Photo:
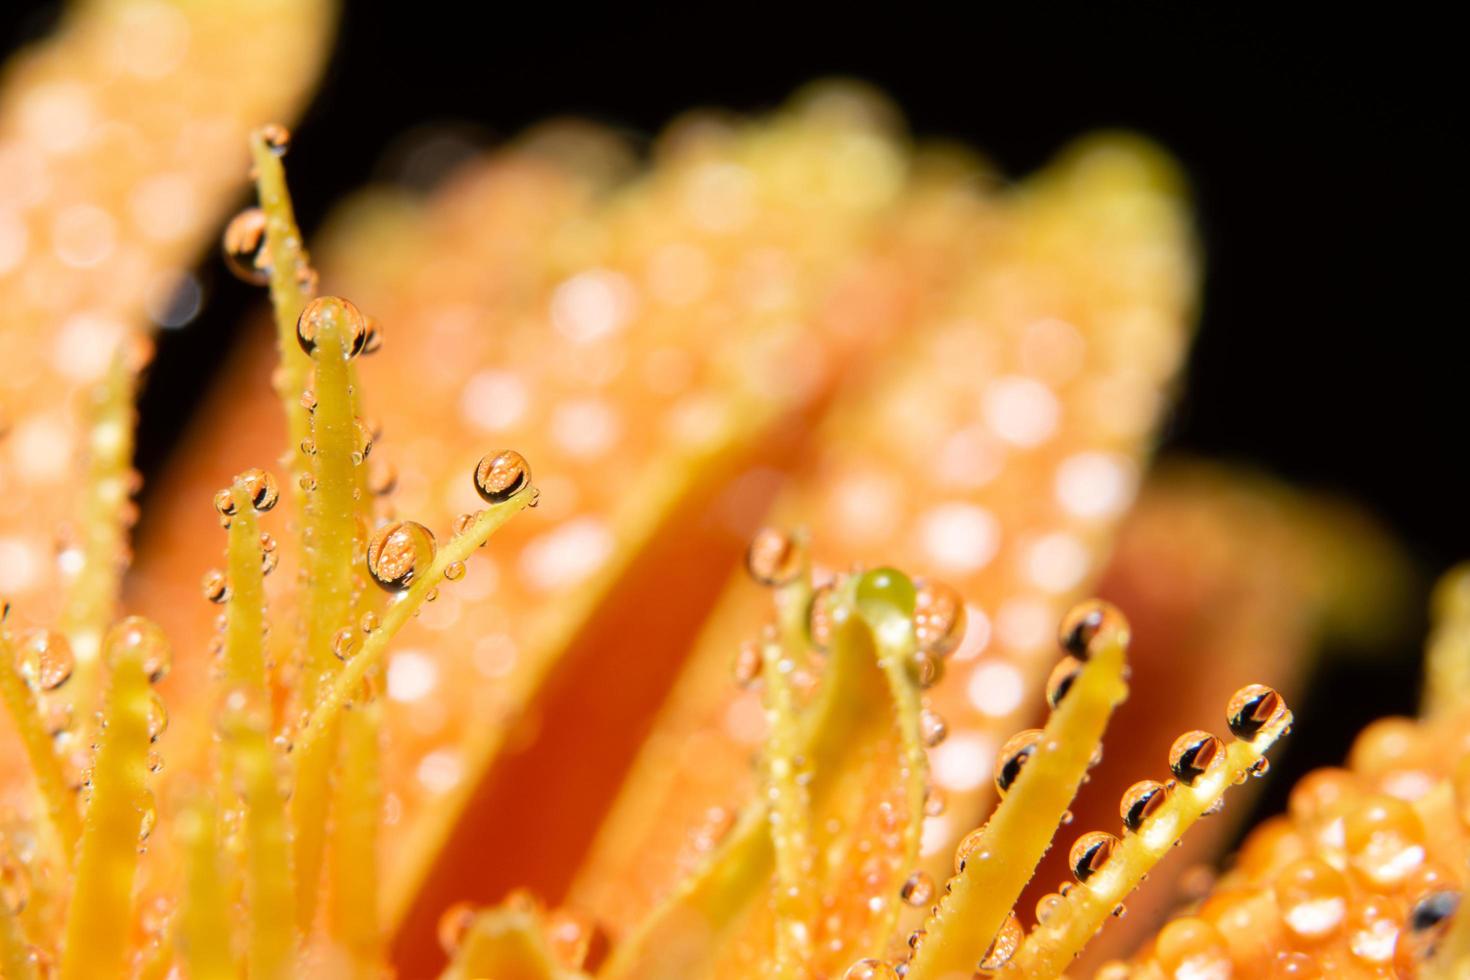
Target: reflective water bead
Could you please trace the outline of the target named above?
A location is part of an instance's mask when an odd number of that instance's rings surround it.
[[[259,512],[269,512],[279,500],[279,489],[275,478],[268,472],[259,468],[250,468],[235,477],[237,482],[245,492],[253,508]]]
[[[529,485],[531,478],[529,464],[521,454],[513,450],[505,450],[483,456],[477,464],[473,472],[473,484],[480,497],[488,503],[497,504],[508,500]]]
[[[1078,881],[1084,883],[1103,867],[1111,856],[1118,842],[1117,838],[1111,834],[1100,831],[1093,831],[1083,835],[1075,841],[1069,852],[1069,866]]]
[[[278,551],[277,544],[273,536],[266,532],[261,532],[259,539],[262,561],[262,575],[270,575],[278,565]]]
[[[449,906],[439,917],[436,931],[440,946],[446,955],[453,956],[459,949],[473,924],[477,914],[477,908],[470,902],[462,901]]]
[[[288,150],[291,138],[290,131],[283,125],[279,123],[270,123],[261,127],[258,132],[267,149],[274,155],[278,157],[284,156]]]
[[[1000,795],[1004,796],[1009,790],[1019,776],[1023,767],[1039,746],[1045,734],[1041,729],[1027,729],[1014,735],[1004,743],[998,755],[995,772],[995,784]]]
[[[355,656],[360,647],[360,638],[355,630],[350,627],[342,627],[335,632],[332,641],[332,651],[337,658],[345,662]]]
[[[75,665],[75,660],[71,646],[65,636],[59,632],[37,628],[26,630],[15,639],[14,648],[17,669],[21,676],[32,689],[40,691],[51,691],[63,686],[72,675]]]
[[[924,871],[914,871],[903,883],[900,889],[900,898],[904,903],[913,907],[921,907],[933,899],[935,892],[933,879]]]
[[[236,277],[249,284],[259,286],[269,284],[270,270],[266,231],[267,220],[264,212],[259,207],[249,207],[237,214],[226,227],[222,240],[223,252],[227,267]]]
[[[1066,652],[1085,661],[1100,643],[1109,642],[1127,643],[1129,628],[1126,618],[1115,606],[1102,600],[1092,599],[1076,605],[1064,616],[1059,629],[1059,643]]]
[[[928,708],[923,708],[920,715],[920,733],[925,745],[930,748],[936,747],[942,743],[947,736],[948,732],[947,724],[938,713]]]
[[[224,572],[217,569],[211,569],[204,574],[201,584],[203,596],[210,602],[216,604],[224,604],[229,598],[228,582]]]
[[[374,433],[370,425],[361,418],[354,418],[354,445],[351,457],[352,461],[355,465],[361,465],[370,455],[374,445]]]
[[[311,355],[316,349],[321,331],[328,317],[337,316],[341,320],[342,339],[347,357],[351,357],[360,353],[365,343],[367,330],[365,317],[353,303],[340,297],[324,296],[312,300],[302,311],[298,318],[296,331],[298,343],[302,350]]]
[[[1223,745],[1218,737],[1203,731],[1192,731],[1179,736],[1172,744],[1169,755],[1169,767],[1177,779],[1187,786],[1191,785],[1214,766],[1223,763]]]
[[[428,569],[435,557],[436,543],[433,534],[424,526],[412,521],[401,521],[382,526],[372,537],[367,548],[367,568],[374,582],[386,591],[395,592],[409,588],[418,574]]]
[[[1035,912],[1036,921],[1040,925],[1059,924],[1069,913],[1069,907],[1064,897],[1057,893],[1048,893],[1037,901]]]
[[[983,974],[995,973],[1003,968],[1011,961],[1024,939],[1024,932],[1016,916],[1012,913],[1002,925],[1000,930],[977,965],[978,971]]]
[[[984,860],[989,854],[978,849],[984,838],[984,827],[972,831],[963,838],[956,848],[954,858],[954,870],[956,875],[961,874],[972,860]]]
[[[966,631],[966,607],[958,592],[944,583],[924,582],[919,584],[915,602],[914,622],[915,638],[919,649],[937,656],[949,656],[959,645]]]
[[[159,683],[168,675],[172,666],[172,649],[164,630],[151,620],[140,616],[127,616],[109,629],[107,645],[111,651],[135,650],[139,653],[144,672],[150,683]]]
[[[1123,794],[1120,804],[1120,812],[1126,831],[1137,832],[1147,820],[1163,806],[1167,799],[1167,788],[1161,783],[1151,780],[1141,780],[1131,785]]]
[[[802,565],[802,551],[793,535],[774,527],[763,527],[755,533],[746,551],[746,569],[753,580],[762,587],[777,588],[793,583],[800,573]]]
[[[362,614],[360,621],[360,628],[365,633],[370,633],[376,631],[380,626],[380,621],[378,615],[372,611],[367,611]]]
[[[1065,657],[1053,668],[1046,685],[1046,699],[1049,706],[1055,709],[1068,692],[1080,673],[1083,665],[1081,660],[1069,655]]]
[[[906,662],[906,669],[910,680],[920,688],[926,690],[938,684],[945,672],[945,661],[933,654],[922,651],[915,651]]]
[[[813,647],[820,651],[825,651],[830,647],[837,622],[838,598],[836,585],[829,584],[818,587],[813,592],[809,603],[806,620],[808,638]]]
[[[473,513],[464,513],[457,516],[453,519],[451,526],[452,534],[458,536],[467,533],[472,526],[479,517],[481,512],[475,512]]]
[[[1253,740],[1262,728],[1277,721],[1286,711],[1284,701],[1276,691],[1264,685],[1253,684],[1239,689],[1232,695],[1227,707],[1227,721],[1232,734],[1243,740]]]
[[[213,499],[213,505],[215,509],[222,517],[227,519],[235,515],[237,510],[232,491],[226,488],[216,492]]]
[[[759,644],[754,641],[746,640],[741,646],[737,652],[734,665],[734,677],[737,685],[743,688],[752,686],[763,670],[764,660]]]
[[[167,729],[169,721],[169,716],[165,705],[160,695],[154,690],[150,689],[146,712],[147,728],[150,742],[157,742]]]
[[[447,564],[444,569],[443,574],[445,579],[449,581],[457,581],[464,576],[466,569],[464,562],[460,561],[456,561]]]
[[[366,330],[362,346],[361,353],[365,355],[372,355],[382,348],[383,336],[381,324],[375,317],[369,316],[366,319]]]
[[[899,975],[893,966],[881,960],[870,958],[866,958],[855,963],[847,969],[843,976],[843,980],[898,980]]]

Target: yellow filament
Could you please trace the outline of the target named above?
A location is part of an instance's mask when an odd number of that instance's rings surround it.
[[[1085,775],[1113,709],[1128,693],[1123,677],[1126,636],[1118,635],[1091,656],[1046,724],[1041,741],[969,850],[964,869],[953,877],[933,916],[926,925],[926,936],[910,965],[910,980],[937,980],[956,975],[970,976],[1000,930],[1047,849]]]
[[[474,980],[478,978],[494,978],[498,980],[555,980],[568,975],[559,969],[531,912],[515,908],[500,908],[483,912],[478,915],[453,961],[441,976],[441,980]]]
[[[296,915],[285,804],[282,797],[275,755],[267,728],[268,712],[247,710],[235,712],[225,720],[223,735],[244,808],[244,830],[246,842],[247,955],[251,980],[293,977],[293,961],[296,945]]]
[[[24,745],[48,819],[57,836],[67,865],[73,860],[75,848],[81,834],[81,823],[74,794],[68,784],[52,738],[41,718],[35,694],[16,668],[14,652],[7,635],[0,629],[0,691]]]
[[[0,902],[0,976],[14,980],[37,980],[37,972],[29,954],[29,948],[20,919],[6,904]]]
[[[216,830],[216,810],[207,800],[200,799],[184,811],[180,831],[187,857],[187,888],[182,907],[179,939],[186,975],[192,980],[233,980],[239,975],[233,951],[233,935],[225,881],[220,858],[220,843]]]
[[[90,395],[88,410],[89,435],[85,498],[80,508],[82,565],[76,580],[68,587],[59,625],[70,641],[76,657],[76,667],[67,692],[83,726],[88,724],[95,704],[99,652],[104,631],[114,616],[127,550],[127,511],[130,507],[136,376],[126,357],[121,352],[113,357],[109,370]]]
[[[1222,762],[1190,784],[1175,783],[1165,804],[1136,831],[1125,835],[1104,864],[1086,881],[1067,891],[1065,905],[1029,934],[1014,959],[1024,977],[1045,980],[1061,976],[1081,950],[1147,874],[1166,855],[1191,825],[1220,802],[1228,788],[1245,780],[1250,771],[1291,724],[1291,712],[1284,712],[1282,717],[1263,728],[1252,741],[1234,740],[1229,744]]]
[[[766,720],[768,724],[765,765],[769,832],[774,853],[776,892],[775,976],[779,978],[802,978],[809,969],[815,903],[809,886],[815,864],[812,838],[810,797],[801,773],[801,733],[798,721],[796,695],[789,672],[793,665],[778,642],[765,642],[762,648]]]
[[[227,541],[227,578],[230,594],[225,613],[226,624],[223,666],[224,678],[229,685],[247,685],[265,698],[267,682],[264,648],[264,576],[258,519],[249,492],[237,479],[230,489],[235,513],[230,519]]]
[[[148,719],[151,693],[143,664],[143,651],[139,645],[116,642],[103,651],[111,662],[111,679],[102,709],[105,726],[96,752],[91,800],[85,813],[71,901],[67,916],[60,980],[86,980],[123,974],[131,930],[134,880],[147,793],[145,778],[150,737]]]
[[[341,725],[341,750],[334,800],[332,932],[348,952],[359,977],[376,977],[382,953],[378,912],[378,822],[382,804],[379,779],[381,708],[374,702],[344,714]]]
[[[251,135],[251,147],[260,206],[266,218],[266,246],[270,264],[270,292],[277,331],[279,365],[276,386],[287,421],[289,445],[296,447],[311,434],[309,416],[301,401],[310,373],[311,361],[296,341],[297,321],[306,304],[314,294],[314,280],[296,223],[281,161],[271,149],[260,131]],[[298,505],[303,502],[298,478],[308,470],[305,463],[293,454],[296,461],[289,482]]]
[[[465,561],[508,519],[530,504],[537,491],[528,486],[511,498],[482,510],[464,531],[448,541],[437,552],[434,561],[422,575],[415,574],[413,584],[388,604],[381,618],[381,626],[367,635],[359,651],[333,679],[329,687],[317,698],[314,710],[299,739],[299,751],[308,752],[317,747],[344,707],[352,699],[370,670],[379,665],[391,641],[422,605],[427,595],[441,584],[445,568],[451,564]]]
[[[617,947],[599,975],[604,980],[683,980],[699,974],[700,964],[709,965],[719,947],[758,893],[770,886],[773,854],[765,799],[756,799],[746,806],[732,830],[693,874],[681,882],[674,894]],[[849,614],[842,619],[833,638],[829,662],[818,699],[803,716],[802,753],[812,766],[811,799],[815,808],[833,788],[845,759],[870,727],[889,724],[884,712],[885,690],[875,664],[875,641],[865,621]]]

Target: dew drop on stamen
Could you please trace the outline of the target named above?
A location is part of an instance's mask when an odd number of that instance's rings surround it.
[[[291,134],[287,127],[279,123],[270,123],[261,127],[258,132],[267,149],[277,157],[283,157],[289,149]]]
[[[736,654],[733,671],[736,684],[742,688],[750,688],[762,673],[764,662],[760,646],[756,641],[748,640],[743,642]]]
[[[374,434],[372,429],[362,418],[354,418],[354,446],[351,458],[354,465],[360,465],[370,456],[374,443]]]
[[[381,349],[383,341],[381,324],[376,318],[369,316],[366,319],[364,338],[361,347],[361,354],[370,355],[375,353]]]
[[[340,660],[344,662],[351,660],[357,653],[360,648],[360,638],[357,632],[350,627],[341,627],[333,636],[331,645],[333,654]]]
[[[279,500],[279,489],[275,478],[267,471],[257,468],[244,470],[236,479],[246,494],[255,510],[262,513],[270,511]]]
[[[439,918],[436,930],[438,941],[445,954],[452,957],[460,949],[477,915],[477,908],[471,902],[458,902],[448,907]]]
[[[1218,737],[1204,731],[1192,731],[1179,736],[1172,745],[1169,754],[1169,767],[1177,779],[1188,787],[1213,767],[1223,763],[1223,744]]]
[[[928,690],[940,682],[945,673],[945,661],[932,653],[921,651],[915,651],[906,663],[906,670],[910,680],[921,689]]]
[[[37,628],[25,631],[15,641],[16,666],[21,676],[33,690],[52,691],[62,686],[72,676],[75,660],[70,644],[60,632]]]
[[[934,656],[947,657],[957,649],[966,632],[966,607],[958,592],[945,584],[934,582],[919,583],[915,601],[914,624],[915,638],[919,649]]]
[[[390,592],[400,592],[410,587],[418,574],[428,569],[435,557],[436,543],[433,534],[424,526],[412,521],[401,521],[385,525],[372,536],[367,549],[367,568],[374,582],[381,588]]]
[[[380,621],[378,615],[371,611],[363,612],[360,622],[360,627],[363,633],[371,633],[380,628]]]
[[[1164,785],[1152,780],[1141,780],[1131,785],[1124,793],[1120,802],[1120,814],[1126,830],[1130,832],[1137,832],[1146,821],[1162,807],[1167,799],[1167,790]]]
[[[1113,835],[1100,831],[1093,831],[1083,835],[1075,841],[1069,853],[1069,866],[1079,883],[1084,883],[1096,873],[1110,858],[1118,842]]]
[[[835,585],[828,584],[819,587],[813,592],[809,604],[806,619],[808,640],[817,651],[825,651],[830,647],[836,625],[838,595]]]
[[[146,712],[146,722],[149,742],[157,742],[167,729],[169,721],[167,709],[160,695],[150,688]]]
[[[1046,699],[1049,706],[1054,709],[1058,707],[1079,675],[1083,666],[1081,660],[1069,655],[1061,660],[1053,669],[1048,679],[1046,687]]]
[[[464,576],[466,569],[464,562],[460,561],[456,561],[448,564],[444,567],[443,575],[445,579],[452,582],[457,581]]]
[[[978,974],[989,975],[1000,971],[1011,961],[1024,939],[1024,930],[1015,915],[1011,914],[1003,924],[1000,930],[977,966]]]
[[[934,898],[935,888],[933,880],[925,871],[915,871],[903,883],[900,889],[900,898],[906,904],[912,907],[920,907],[930,902]]]
[[[232,491],[226,487],[215,493],[213,500],[213,505],[218,514],[225,519],[224,526],[228,528],[228,519],[236,514],[237,510]]]
[[[801,551],[792,535],[775,528],[765,527],[756,532],[746,552],[746,569],[753,580],[759,585],[770,588],[779,588],[795,581],[801,570],[802,555]]]
[[[485,455],[478,462],[473,472],[473,482],[476,491],[482,499],[491,504],[502,503],[519,493],[531,482],[530,466],[521,454],[513,450],[505,450],[500,452]]]
[[[1045,734],[1041,729],[1028,729],[1013,735],[1002,747],[998,755],[995,772],[995,784],[998,792],[1002,797],[1006,794],[1019,776],[1023,767],[1039,746]]]
[[[224,571],[213,569],[206,572],[202,580],[201,586],[204,597],[210,602],[216,604],[224,604],[229,599],[229,592],[227,580]]]
[[[128,616],[109,629],[106,646],[115,653],[124,650],[136,650],[139,654],[144,672],[150,684],[157,684],[167,676],[172,667],[172,650],[167,637],[162,628],[151,620],[140,616]]]
[[[948,732],[947,724],[939,714],[928,708],[923,708],[920,715],[920,729],[921,737],[926,747],[933,748],[941,744],[947,736]]]
[[[1110,603],[1096,599],[1083,602],[1075,606],[1063,617],[1058,636],[1059,643],[1066,652],[1081,660],[1087,660],[1098,644],[1111,641],[1127,642],[1129,627],[1126,619],[1120,611]]]
[[[1252,684],[1237,690],[1232,696],[1227,707],[1227,721],[1232,734],[1243,740],[1253,740],[1262,729],[1278,720],[1286,711],[1284,701],[1276,691],[1264,685]]]
[[[843,976],[843,980],[898,980],[899,975],[893,966],[881,960],[870,958],[866,958],[855,963],[847,969]]]
[[[259,540],[261,552],[262,568],[262,575],[270,575],[278,565],[278,551],[277,544],[273,536],[266,532],[261,532]]]
[[[267,252],[266,219],[265,213],[259,207],[250,207],[237,214],[227,225],[222,240],[223,252],[227,267],[236,277],[249,284],[259,286],[268,284],[270,277],[269,257]]]
[[[334,311],[340,311],[343,343],[346,355],[350,358],[360,353],[366,341],[367,331],[366,319],[359,309],[348,300],[339,297],[325,296],[311,300],[298,317],[296,333],[298,344],[304,352],[311,356],[318,346],[318,340],[327,318],[333,315]]]

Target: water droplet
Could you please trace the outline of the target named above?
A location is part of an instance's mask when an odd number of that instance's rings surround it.
[[[933,817],[942,815],[946,810],[947,800],[943,790],[936,786],[930,785],[926,787],[924,806],[924,811],[925,816]]]
[[[224,571],[213,569],[206,572],[202,580],[202,591],[205,598],[210,602],[216,604],[224,604],[229,599],[229,592],[227,580]]]
[[[936,747],[942,743],[947,736],[948,732],[947,724],[939,714],[928,708],[924,708],[920,715],[920,728],[921,736],[925,745],[930,748]]]
[[[317,447],[314,440],[307,438],[303,438],[300,444],[300,448],[302,453],[308,456],[314,456],[317,452]]]
[[[517,494],[531,482],[531,472],[528,463],[521,454],[513,450],[505,450],[500,452],[485,455],[480,459],[473,472],[473,482],[478,495],[488,503],[493,504],[504,502]]]
[[[311,472],[302,472],[298,479],[298,484],[304,492],[311,492],[315,490],[317,485],[316,477]]]
[[[335,632],[332,641],[332,651],[337,658],[345,662],[355,656],[360,648],[361,642],[358,633],[350,627],[342,627]]]
[[[26,630],[17,637],[14,643],[17,670],[32,689],[40,691],[51,691],[63,686],[72,675],[75,665],[75,659],[70,645],[65,636],[58,632],[39,628]]]
[[[466,569],[464,562],[460,561],[456,561],[447,564],[444,569],[443,574],[445,579],[449,581],[457,581],[464,576]]]
[[[223,236],[223,252],[227,267],[236,277],[249,284],[259,286],[268,284],[270,275],[269,255],[267,250],[266,215],[259,207],[249,207],[238,214],[228,223]]]
[[[1010,914],[977,966],[980,973],[994,973],[1004,968],[1014,956],[1019,948],[1024,937],[1023,929],[1015,915]]]
[[[972,831],[964,837],[956,848],[954,859],[954,869],[956,875],[961,874],[972,860],[983,860],[988,856],[988,852],[978,851],[984,837],[986,828],[982,827]]]
[[[370,426],[360,418],[354,418],[354,446],[351,456],[354,465],[360,465],[370,456],[374,443],[374,435]]]
[[[966,632],[966,607],[958,592],[949,586],[934,582],[921,582],[918,587],[915,603],[914,622],[915,638],[919,649],[934,656],[947,657],[957,649]]]
[[[312,300],[302,311],[298,318],[296,334],[299,346],[309,355],[315,352],[320,334],[330,316],[339,318],[346,355],[352,357],[360,353],[366,341],[366,319],[358,308],[348,300],[332,296],[323,296]]]
[[[451,528],[453,536],[459,536],[467,533],[483,511],[482,512],[466,513],[458,515],[452,522]]]
[[[1193,785],[1196,780],[1224,761],[1222,741],[1217,737],[1205,731],[1191,731],[1179,736],[1172,745],[1169,754],[1169,766],[1175,777],[1186,786]]]
[[[270,575],[278,565],[278,551],[277,544],[273,536],[266,532],[261,532],[259,539],[262,559],[262,575]]]
[[[792,535],[775,528],[765,527],[757,531],[746,551],[746,570],[756,583],[764,587],[777,588],[793,583],[801,572],[803,557],[801,549]]]
[[[380,621],[378,615],[371,611],[363,612],[360,622],[360,628],[365,633],[370,633],[375,631],[380,628]]]
[[[818,587],[812,594],[809,605],[806,620],[808,638],[813,647],[820,651],[825,651],[830,647],[838,619],[838,595],[835,585],[829,584]]]
[[[237,484],[243,489],[255,510],[262,513],[270,511],[279,500],[279,490],[275,478],[267,471],[257,468],[252,468],[244,471],[236,477]]]
[[[225,519],[222,523],[225,527],[229,526],[228,519],[236,514],[237,510],[231,489],[225,488],[216,492],[213,499],[213,505],[216,511]]]
[[[1015,734],[1002,746],[997,759],[995,774],[995,784],[1000,795],[1004,796],[1009,790],[1019,776],[1025,764],[1036,750],[1044,737],[1044,732],[1039,729],[1028,729]]]
[[[167,709],[160,695],[154,690],[150,689],[146,713],[148,735],[150,742],[157,742],[167,729],[169,721]]]
[[[383,334],[380,322],[374,317],[368,316],[366,322],[366,331],[361,350],[362,355],[372,355],[381,349],[383,341]]]
[[[1052,670],[1046,685],[1046,699],[1050,707],[1056,708],[1068,692],[1080,673],[1083,665],[1079,659],[1069,655],[1061,660]]]
[[[458,951],[472,926],[477,915],[477,908],[470,902],[458,902],[448,907],[441,915],[437,924],[437,937],[442,950],[451,957]]]
[[[144,789],[142,802],[140,804],[140,821],[138,839],[145,842],[151,835],[157,823],[157,808],[153,793]]]
[[[1232,695],[1227,708],[1227,721],[1232,734],[1243,740],[1253,740],[1263,728],[1278,721],[1286,714],[1285,703],[1278,693],[1269,687],[1253,683],[1238,690]]]
[[[309,413],[315,413],[318,403],[315,393],[312,389],[304,389],[299,400],[300,405]]]
[[[274,155],[278,157],[284,156],[288,150],[291,138],[290,131],[283,125],[279,123],[270,123],[261,127],[258,132],[267,149]]]
[[[896,612],[906,619],[913,620],[918,591],[909,577],[896,569],[883,567],[862,573],[858,579],[855,591],[855,600],[860,608],[869,607],[888,608]]]
[[[1126,831],[1135,832],[1167,802],[1168,792],[1164,784],[1151,780],[1141,780],[1131,785],[1123,794],[1120,804],[1120,812]]]
[[[1070,908],[1062,895],[1055,893],[1049,893],[1038,900],[1035,912],[1036,920],[1039,925],[1060,924],[1070,914]]]
[[[900,889],[900,897],[905,904],[914,907],[920,907],[928,903],[933,899],[935,892],[933,879],[924,871],[915,871],[903,883]]]
[[[158,683],[167,676],[172,666],[172,650],[167,637],[162,628],[149,619],[139,616],[128,616],[118,622],[110,629],[106,639],[106,647],[115,654],[124,650],[136,650],[140,656],[144,672],[150,683]]]
[[[945,670],[945,662],[939,657],[923,651],[915,651],[905,664],[908,677],[918,687],[925,690],[933,687],[943,678]]]
[[[898,980],[899,975],[893,966],[883,961],[872,958],[865,958],[851,965],[844,974],[843,980]]]
[[[1108,602],[1093,599],[1076,605],[1063,618],[1059,631],[1059,643],[1066,652],[1084,661],[1103,643],[1112,642],[1127,643],[1129,632],[1127,620],[1119,610]]]
[[[1106,864],[1118,842],[1117,838],[1107,832],[1093,831],[1080,836],[1073,845],[1069,853],[1069,866],[1079,882],[1084,883]]]
[[[734,666],[734,676],[737,685],[743,688],[749,688],[761,674],[763,667],[763,657],[759,644],[754,641],[746,640],[741,646],[736,655]]]
[[[374,534],[367,548],[367,567],[373,581],[386,591],[395,592],[409,588],[418,574],[428,569],[435,557],[436,543],[433,534],[422,525],[411,521],[401,521],[385,525]]]

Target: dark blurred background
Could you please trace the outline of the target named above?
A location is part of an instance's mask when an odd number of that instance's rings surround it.
[[[1179,157],[1194,183],[1207,261],[1203,319],[1182,400],[1167,423],[1166,449],[1250,462],[1300,485],[1339,492],[1365,505],[1407,545],[1426,580],[1470,552],[1470,469],[1466,466],[1464,314],[1455,303],[1463,203],[1450,173],[1462,159],[1450,146],[1453,122],[1463,117],[1451,30],[1402,8],[1372,16],[1216,5],[994,5],[957,14],[912,3],[890,11],[731,4],[705,9],[630,4],[585,11],[566,5],[348,2],[335,55],[312,107],[295,130],[290,172],[299,216],[309,234],[343,193],[384,174],[407,130],[433,123],[466,123],[465,131],[490,144],[550,115],[579,114],[613,126],[644,143],[674,114],[700,103],[750,110],[774,106],[807,80],[837,73],[877,83],[900,104],[917,134],[962,138],[1018,176],[1038,166],[1071,137],[1098,127],[1127,127],[1152,136]],[[1281,763],[1282,777],[1339,759],[1355,729],[1376,716],[1413,709],[1423,614],[1399,642],[1368,657],[1329,656]],[[228,348],[221,341],[260,298],[209,257],[199,266],[208,301],[195,323],[165,335],[142,408],[141,462],[145,472],[159,465]],[[7,50],[47,32],[60,13],[56,4],[0,4],[0,43]],[[1277,807],[1288,778],[1278,778],[1264,806]]]

